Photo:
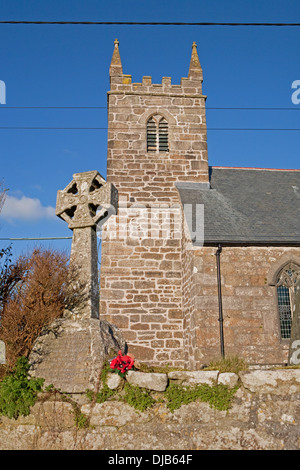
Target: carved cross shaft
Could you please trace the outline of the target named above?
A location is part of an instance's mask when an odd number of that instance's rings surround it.
[[[79,270],[79,277],[78,282],[86,285],[88,301],[86,302],[82,311],[81,317],[88,318],[99,318],[99,294],[98,271],[98,257],[96,227],[100,227],[112,214],[116,214],[118,202],[118,194],[116,189],[111,183],[106,183],[103,177],[96,171],[88,172],[73,174],[73,179],[63,190],[59,190],[57,194],[56,215],[68,223],[68,227],[73,230],[72,245],[70,263]]]

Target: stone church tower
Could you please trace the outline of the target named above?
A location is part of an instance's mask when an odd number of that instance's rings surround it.
[[[184,221],[177,185],[193,182],[206,187],[209,181],[205,107],[206,98],[202,93],[203,75],[197,52],[197,45],[193,43],[188,77],[181,79],[181,84],[172,84],[170,77],[162,77],[162,83],[153,84],[151,76],[144,76],[141,83],[133,83],[131,75],[124,74],[119,51],[119,43],[116,39],[110,69],[110,90],[108,94],[108,135],[107,180],[115,185],[119,193],[119,210],[117,216],[111,218],[103,234],[101,277],[101,299],[100,316],[122,329],[131,351],[138,359],[157,364],[184,365],[191,335],[187,333],[190,329],[188,312],[183,312],[189,305],[183,302],[188,281],[184,270],[186,261],[183,256],[187,249]]]

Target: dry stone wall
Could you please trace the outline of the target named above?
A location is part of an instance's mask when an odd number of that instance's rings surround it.
[[[162,402],[143,412],[137,411],[128,405],[118,401],[108,401],[101,404],[93,404],[81,401],[80,411],[90,418],[89,428],[79,429],[74,426],[74,412],[71,404],[57,398],[48,400],[43,397],[35,404],[30,415],[13,420],[1,416],[0,427],[0,450],[7,450],[167,450],[300,450],[300,369],[283,369],[281,370],[250,370],[239,375],[214,371],[180,371],[169,373],[168,377],[161,375],[160,387],[164,380],[188,383],[224,383],[232,387],[239,381],[240,387],[236,393],[231,408],[227,411],[221,411],[210,407],[208,403],[197,401],[182,406],[171,413]],[[139,383],[137,372],[135,382],[157,389],[158,377],[145,374]],[[136,373],[131,374],[132,379]]]

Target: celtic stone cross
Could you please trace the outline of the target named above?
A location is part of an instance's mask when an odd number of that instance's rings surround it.
[[[63,190],[59,190],[57,194],[56,215],[68,223],[68,227],[73,231],[71,254],[70,263],[79,268],[79,280],[86,285],[88,301],[86,303],[80,316],[86,318],[99,318],[99,294],[98,271],[98,257],[96,228],[101,226],[112,214],[116,214],[118,202],[118,196],[116,188],[111,183],[106,183],[103,177],[96,171],[90,171],[88,172],[73,174],[73,179]]]

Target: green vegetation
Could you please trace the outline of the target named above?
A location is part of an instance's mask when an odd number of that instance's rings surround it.
[[[231,388],[226,385],[220,384],[211,386],[207,384],[188,386],[176,383],[170,383],[165,392],[158,393],[153,398],[153,392],[138,386],[134,386],[123,380],[118,390],[110,390],[106,383],[109,366],[105,366],[101,375],[102,386],[101,390],[96,394],[90,390],[86,391],[87,396],[92,402],[101,403],[111,399],[125,402],[136,409],[142,412],[151,407],[156,403],[166,403],[167,408],[172,412],[177,409],[182,405],[190,403],[197,400],[204,402],[208,402],[210,406],[218,410],[228,410],[231,406],[232,400],[239,386]],[[235,370],[240,369],[245,366],[239,361],[234,360],[223,365],[223,369],[227,371],[229,367]]]
[[[0,383],[0,415],[1,415],[16,419],[20,416],[29,416],[31,407],[36,403],[38,393],[43,391],[44,378],[28,378],[29,363],[27,358],[23,356],[17,359],[16,364],[11,373],[5,376]],[[67,394],[63,394],[52,386],[54,385],[50,385],[45,388],[48,397],[51,394],[60,394],[61,399],[71,404],[73,408],[75,425],[79,428],[87,427],[88,423],[88,419],[80,410],[79,406]]]
[[[142,411],[142,412],[153,405],[156,401],[151,395],[151,391],[135,386],[131,385],[126,382],[124,388],[125,394],[119,399],[126,402],[137,410]]]
[[[237,356],[231,356],[233,357],[224,358],[212,361],[211,361],[207,367],[205,367],[205,370],[217,370],[221,373],[228,372],[239,374],[239,372],[243,371],[248,369],[248,366],[245,360]]]
[[[28,378],[29,363],[25,357],[20,357],[17,361],[13,371],[0,382],[0,415],[4,415],[10,418],[16,419],[21,415],[25,416],[29,415],[31,406],[33,406],[36,400],[38,392],[42,390],[44,379],[38,378]]]
[[[137,386],[130,385],[123,377],[119,390],[112,390],[108,387],[107,382],[107,376],[110,369],[109,365],[105,364],[102,370],[101,375],[102,388],[95,394],[92,390],[87,390],[86,393],[87,397],[92,401],[95,400],[96,403],[102,403],[108,400],[113,397],[117,398],[120,401],[126,402],[131,406],[140,411],[144,411],[148,408],[152,406],[156,401],[152,396],[150,391]]]
[[[87,396],[93,403],[102,403],[108,400],[118,400],[127,403],[135,409],[142,412],[151,407],[156,403],[166,403],[167,408],[172,412],[181,406],[197,400],[208,403],[212,407],[218,410],[228,410],[238,387],[231,388],[222,384],[211,386],[207,384],[188,386],[176,383],[170,383],[165,392],[155,394],[149,390],[129,384],[124,378],[117,390],[110,389],[107,384],[107,375],[110,369],[108,363],[102,370],[100,380],[103,385],[97,394],[90,390],[85,391]],[[0,383],[0,415],[16,419],[21,415],[26,416],[30,413],[30,409],[36,401],[38,392],[46,392],[46,396],[59,393],[62,400],[71,403],[73,408],[75,425],[79,428],[86,428],[89,424],[89,420],[81,411],[77,403],[73,401],[71,397],[58,391],[51,385],[43,389],[44,378],[28,378],[29,363],[27,358],[21,357],[17,361],[13,370]],[[233,365],[235,371],[243,366],[240,361],[231,361],[230,366],[231,372]],[[223,367],[222,371],[228,370],[229,364],[228,361]],[[216,365],[220,371],[220,361]]]
[[[226,385],[220,384],[213,386],[209,386],[208,384],[204,384],[191,386],[185,386],[177,384],[170,384],[165,393],[167,400],[167,408],[172,412],[184,404],[188,404],[198,399],[204,402],[208,402],[213,408],[220,410],[227,410],[230,408],[232,399],[238,388],[239,387],[230,388]]]
[[[184,369],[176,367],[174,367],[170,366],[167,362],[165,365],[159,366],[150,366],[145,363],[140,362],[138,368],[135,368],[135,370],[146,373],[166,373],[166,374],[172,371],[184,370]]]
[[[113,390],[108,387],[107,382],[107,376],[110,369],[109,364],[105,363],[102,369],[100,379],[101,384],[102,382],[102,387],[99,392],[95,392],[91,390],[86,390],[86,395],[90,401],[94,401],[96,403],[102,403],[106,401],[112,397],[116,394],[116,390]]]
[[[91,401],[95,400],[95,403],[102,403],[106,401],[110,398],[114,396],[116,393],[116,391],[111,389],[106,385],[108,384],[103,384],[103,388],[98,392],[96,394],[91,390],[86,390],[86,394],[89,400]]]
[[[75,426],[79,429],[87,428],[89,425],[89,418],[85,415],[81,411],[79,407],[76,403],[72,401],[72,402],[68,400],[71,404],[73,408]]]

